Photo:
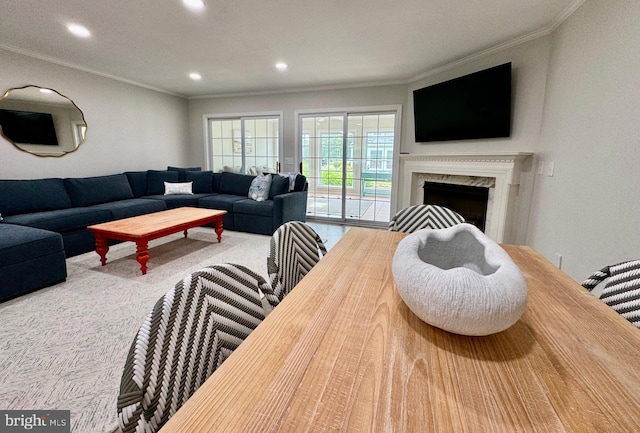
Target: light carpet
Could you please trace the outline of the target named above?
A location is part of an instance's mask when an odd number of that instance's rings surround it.
[[[203,227],[190,230],[187,240],[178,234],[150,242],[150,256],[147,275],[142,275],[135,257],[135,244],[127,242],[112,246],[107,255],[107,265],[103,268],[95,251],[67,259],[68,278],[66,282],[0,304],[0,408],[7,410],[71,410],[71,431],[75,433],[111,432],[117,426],[116,403],[124,363],[130,346],[140,325],[157,300],[185,276],[207,265],[218,263],[235,263],[244,265],[267,278],[266,258],[269,251],[270,236],[224,231],[221,243],[217,243],[213,229]]]

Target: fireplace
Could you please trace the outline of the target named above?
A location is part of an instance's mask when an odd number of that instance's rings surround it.
[[[434,182],[424,182],[424,204],[430,204],[444,206],[462,215],[465,221],[474,225],[484,232],[487,215],[487,207],[489,196],[489,188],[485,187]]]
[[[518,193],[520,181],[520,173],[525,161],[531,161],[532,153],[524,152],[506,152],[492,154],[470,153],[428,154],[404,154],[400,156],[402,185],[399,192],[397,208],[402,209],[411,205],[425,203],[424,190],[425,182],[431,182],[478,187],[488,190],[484,228],[485,234],[497,242],[514,243],[522,242],[516,235],[514,222],[518,215],[526,215],[528,211],[528,203],[521,202]],[[466,219],[471,219],[463,209],[461,213]],[[452,207],[455,211],[455,205],[448,204]],[[530,168],[530,162],[525,165]]]

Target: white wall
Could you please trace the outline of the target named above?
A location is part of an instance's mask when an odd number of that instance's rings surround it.
[[[640,257],[640,99],[640,2],[623,0],[588,0],[552,34],[552,47],[545,106],[538,152],[545,163],[555,162],[554,177],[536,176],[527,242],[551,261],[558,252],[563,256],[562,268],[577,281],[582,281],[593,271],[622,260]]]
[[[75,152],[59,158],[39,157],[21,151],[0,136],[0,178],[9,179],[55,177],[77,177],[117,173],[130,170],[162,169],[169,165],[190,165],[188,144],[187,100],[181,98],[131,85],[0,49],[0,95],[10,88],[31,84],[53,88],[73,100],[83,112],[88,125],[86,142]]]
[[[406,85],[384,86],[356,88],[334,90],[301,92],[219,98],[193,99],[189,100],[189,132],[193,163],[204,164],[205,157],[204,150],[204,116],[210,114],[230,114],[264,112],[282,112],[284,130],[283,134],[284,154],[280,158],[282,164],[285,157],[297,158],[295,131],[295,110],[342,108],[399,104],[404,106],[406,102]],[[293,166],[282,165],[282,171],[292,171],[297,169],[299,161],[294,159],[295,163]]]

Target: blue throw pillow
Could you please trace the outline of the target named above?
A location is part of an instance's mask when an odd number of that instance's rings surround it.
[[[267,200],[272,180],[271,174],[266,174],[261,173],[254,178],[249,189],[248,197],[256,201],[263,201]]]

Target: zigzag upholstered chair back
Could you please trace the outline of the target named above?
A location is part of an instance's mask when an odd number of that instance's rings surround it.
[[[303,222],[293,221],[284,224],[278,228],[271,238],[270,253],[267,259],[267,265],[271,286],[275,295],[280,301],[284,298],[327,252],[326,247],[317,233],[308,225]]]
[[[142,324],[128,353],[122,378],[117,405],[120,430],[124,433],[134,432],[147,433],[157,432],[166,422],[258,325],[278,302],[265,279],[245,267],[229,264],[222,264],[204,268],[179,281],[175,287],[159,299]],[[260,291],[266,296],[267,302],[263,308]]]
[[[388,227],[388,231],[396,231],[400,232],[411,233],[421,229],[429,228],[436,229],[447,228],[466,221],[461,215],[454,211],[445,207],[436,205],[414,205],[398,211],[391,220]]]
[[[591,292],[600,283],[608,278],[601,294],[600,299],[640,329],[640,260],[632,260],[609,266],[607,266],[593,274],[581,284],[581,285]]]

